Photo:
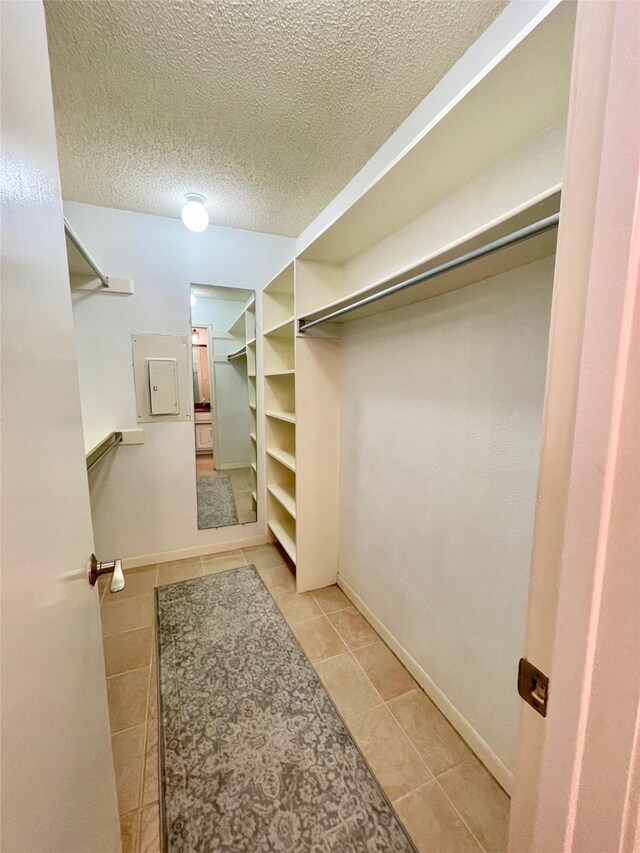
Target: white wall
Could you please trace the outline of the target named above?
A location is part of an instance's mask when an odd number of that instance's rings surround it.
[[[517,665],[523,646],[554,261],[546,259],[479,284],[343,327],[342,355],[340,486],[340,574],[504,765],[513,769],[519,704],[516,688]]]
[[[216,433],[216,450],[215,465],[217,469],[225,469],[250,466],[252,459],[252,450],[248,385],[246,359],[237,359],[230,362],[214,362],[215,379],[214,418]]]
[[[131,363],[131,333],[142,332],[188,335],[190,328],[190,283],[240,286],[259,290],[293,254],[294,241],[289,238],[211,226],[204,234],[189,233],[180,220],[65,202],[65,215],[107,274],[135,279],[135,295],[75,293],[73,297],[75,330],[86,446],[92,446],[112,430],[137,427]],[[197,530],[193,422],[145,424],[146,444],[119,448],[92,472],[90,479],[97,554],[104,558],[115,555],[134,563],[167,551],[201,552],[265,533],[264,507],[256,524],[218,530]]]
[[[194,325],[210,325],[216,330],[227,330],[237,318],[243,309],[244,303],[237,301],[205,298],[198,296],[196,303],[191,310],[191,317]],[[251,294],[247,292],[247,300]]]

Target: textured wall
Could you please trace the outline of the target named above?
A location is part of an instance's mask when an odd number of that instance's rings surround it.
[[[215,224],[296,236],[364,164],[504,7],[504,1],[456,2],[441,0],[387,0],[375,4],[358,0],[251,0],[199,2],[80,2],[52,0],[46,4],[63,194],[66,199],[168,216],[179,216],[185,191],[205,193]]]
[[[518,660],[523,650],[554,259],[545,259],[488,281],[343,327],[342,355],[340,490],[340,573],[507,767],[513,770],[519,702],[514,683]]]

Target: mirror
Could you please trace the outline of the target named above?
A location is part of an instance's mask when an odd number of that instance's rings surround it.
[[[203,529],[255,522],[257,518],[257,454],[255,292],[246,289],[192,284],[191,289],[191,334],[194,408],[194,433],[198,528]]]

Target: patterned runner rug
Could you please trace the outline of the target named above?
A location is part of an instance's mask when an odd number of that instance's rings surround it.
[[[159,710],[163,850],[173,853],[224,851],[259,853],[268,851],[365,853],[402,853],[416,851],[336,709],[255,568],[250,566],[157,588],[156,605],[160,704]]]
[[[225,526],[230,526],[238,524],[238,515],[231,482],[228,474],[224,471],[213,474],[202,474],[197,476],[197,487],[198,529],[204,529]]]

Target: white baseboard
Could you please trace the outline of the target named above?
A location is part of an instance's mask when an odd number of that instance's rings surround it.
[[[227,470],[247,468],[250,467],[250,462],[245,463],[226,463],[220,464],[216,466],[216,470]]]
[[[511,794],[513,786],[513,773],[509,770],[478,733],[438,687],[424,670],[375,615],[342,576],[338,574],[337,583],[361,613],[406,667],[417,682],[507,793]]]
[[[240,539],[235,539],[217,543],[206,544],[172,551],[168,551],[128,558],[122,560],[124,570],[142,566],[201,556],[246,548],[267,543],[267,536],[263,533]]]

